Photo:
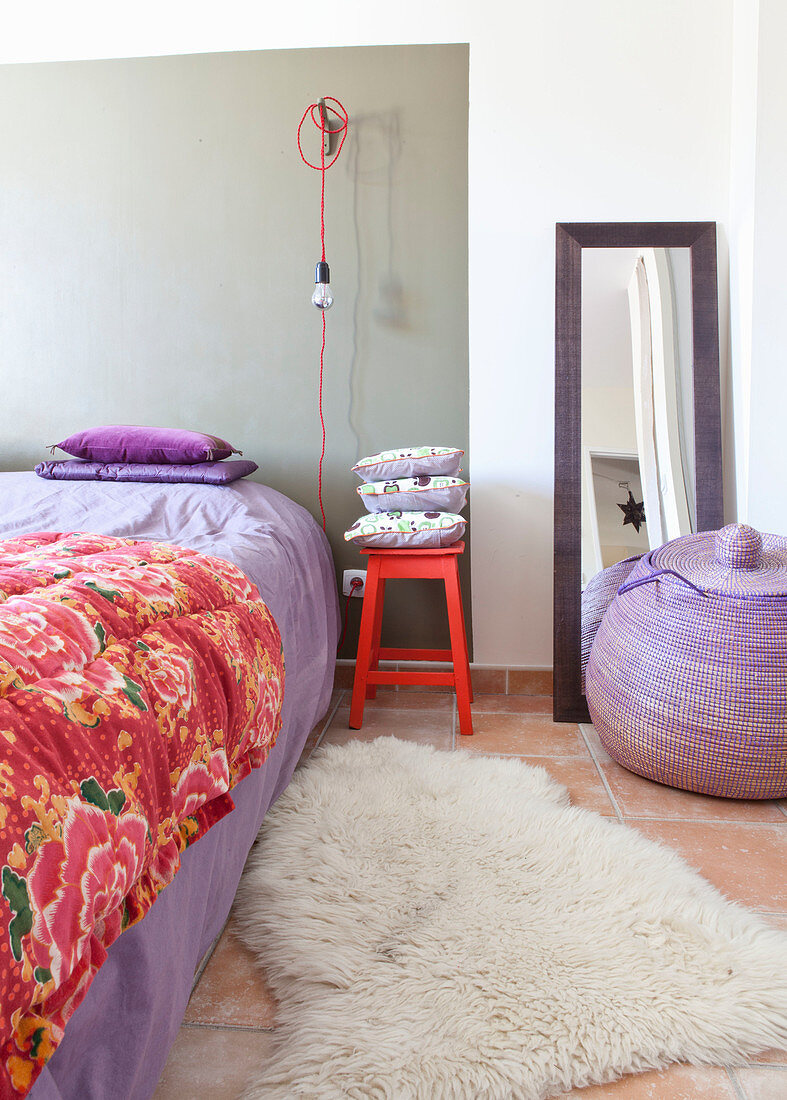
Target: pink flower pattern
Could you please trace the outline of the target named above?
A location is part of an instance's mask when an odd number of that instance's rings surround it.
[[[160,649],[150,655],[146,663],[146,670],[149,677],[151,695],[158,698],[165,704],[174,704],[186,711],[191,706],[193,685],[193,669],[192,664],[187,656],[176,651]]]
[[[63,982],[72,972],[81,958],[87,940],[100,928],[103,944],[109,945],[121,931],[121,904],[142,871],[146,845],[147,822],[143,816],[130,811],[118,817],[77,799],[71,799],[63,825],[63,835],[59,842],[42,844],[27,878],[27,888],[34,919],[31,937],[35,964],[49,970],[57,983]]]
[[[87,585],[92,584],[105,591],[120,591],[128,597],[157,605],[163,604],[171,607],[176,603],[174,578],[168,571],[148,562],[141,571],[139,567],[129,566],[120,555],[103,555],[103,566],[76,575],[76,579],[79,583]]]
[[[41,599],[18,597],[6,601],[0,623],[0,657],[13,664],[24,679],[44,676],[53,671],[80,669],[99,652],[99,641],[87,617],[73,608]]]
[[[194,814],[199,807],[229,790],[231,783],[225,752],[218,750],[211,755],[207,765],[201,762],[192,762],[183,770],[173,793],[173,808],[176,819],[180,822],[185,818]]]
[[[104,659],[97,659],[79,672],[73,671],[62,672],[58,675],[39,680],[36,686],[37,690],[54,696],[65,702],[71,702],[88,694],[110,695],[126,686],[124,677]]]

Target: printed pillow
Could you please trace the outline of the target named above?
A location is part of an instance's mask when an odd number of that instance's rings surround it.
[[[53,480],[89,480],[123,482],[191,483],[217,485],[229,484],[258,470],[257,464],[248,460],[205,462],[193,464],[104,463],[75,460],[40,462],[35,468],[35,473],[42,478]]]
[[[434,548],[452,545],[462,537],[466,522],[461,516],[451,513],[432,511],[395,511],[379,512],[362,516],[344,535],[346,541],[352,541],[356,546],[382,548]]]
[[[438,476],[420,475],[416,477],[368,483],[358,486],[356,490],[369,512],[393,511],[434,510],[455,513],[460,512],[465,505],[469,484],[459,478]]]
[[[413,477],[421,475],[439,475],[452,477],[458,474],[464,451],[455,448],[426,446],[398,448],[360,459],[352,469],[362,481],[367,482]]]
[[[53,454],[56,447],[75,457],[101,463],[124,463],[189,464],[217,461],[241,452],[221,438],[190,430],[128,425],[109,425],[90,429],[74,434],[50,448]]]

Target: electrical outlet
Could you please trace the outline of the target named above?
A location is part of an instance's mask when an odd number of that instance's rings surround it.
[[[348,569],[343,572],[343,586],[342,591],[344,596],[352,595],[361,597],[365,594],[365,589],[367,570]],[[351,582],[356,578],[361,581],[361,585],[356,587],[351,590]]]

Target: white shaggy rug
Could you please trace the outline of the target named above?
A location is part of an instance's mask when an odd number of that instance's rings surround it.
[[[266,1100],[300,1097],[408,1100],[537,1100],[579,1086],[679,1061],[716,1064],[772,1046],[787,1046],[787,936],[723,897],[673,853],[620,824],[570,806],[567,792],[541,769],[510,760],[441,752],[391,738],[320,750],[297,776],[267,817],[241,885],[237,910],[244,940],[257,954],[279,1003],[275,1056],[246,1096]]]

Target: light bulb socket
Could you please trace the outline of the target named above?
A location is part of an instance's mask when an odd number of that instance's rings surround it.
[[[315,284],[330,284],[330,275],[329,266],[326,261],[319,261],[316,265],[315,280]]]

